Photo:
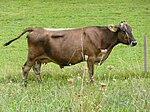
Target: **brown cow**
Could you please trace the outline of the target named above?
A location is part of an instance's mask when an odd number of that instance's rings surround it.
[[[100,65],[106,60],[113,48],[113,47],[119,43],[122,43],[128,45],[135,46],[137,43],[132,34],[132,30],[130,26],[124,22],[122,22],[118,25],[111,25],[102,27],[100,26],[92,26],[80,28],[59,29],[41,28],[28,28],[23,31],[22,34],[6,43],[3,45],[5,46],[9,45],[12,42],[18,39],[24,34],[27,32],[29,32],[27,36],[28,42],[28,56],[27,60],[22,68],[24,84],[26,87],[26,82],[28,73],[31,68],[32,67],[35,73],[39,80],[41,79],[40,74],[41,63],[53,62],[57,64],[62,68],[65,66],[69,66],[83,61],[87,61],[87,64],[90,77],[90,81],[93,81],[94,68],[94,64],[98,64]]]

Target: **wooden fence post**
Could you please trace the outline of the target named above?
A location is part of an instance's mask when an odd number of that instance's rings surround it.
[[[144,37],[144,72],[147,73],[148,72],[147,69],[147,38],[145,34]]]

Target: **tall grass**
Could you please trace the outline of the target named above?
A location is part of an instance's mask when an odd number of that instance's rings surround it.
[[[150,109],[150,76],[149,72],[145,74],[143,71],[143,36],[146,32],[149,38],[150,31],[149,28],[150,8],[149,10],[150,4],[149,0],[140,1],[142,0],[115,0],[111,1],[97,0],[92,1],[80,0],[69,1],[69,0],[62,1],[54,0],[49,1],[47,0],[35,0],[27,1],[23,0],[19,1],[18,0],[14,1],[13,0],[7,1],[4,0],[0,2],[0,54],[0,112],[148,112]],[[93,85],[88,83],[89,78],[86,67],[86,62],[81,63],[70,67],[65,67],[64,69],[60,69],[58,65],[52,63],[42,66],[42,75],[43,81],[39,85],[32,70],[30,71],[28,79],[28,87],[26,88],[22,87],[21,72],[21,68],[26,59],[27,51],[27,45],[25,36],[7,47],[1,46],[7,41],[15,37],[25,28],[30,26],[51,27],[57,28],[64,27],[79,27],[91,25],[97,25],[119,24],[121,20],[125,20],[132,26],[134,35],[138,42],[137,46],[133,48],[129,46],[119,45],[115,47],[109,57],[102,66],[95,66],[95,81]],[[150,44],[148,38],[148,54],[150,51],[149,46]],[[150,62],[148,59],[148,65]]]

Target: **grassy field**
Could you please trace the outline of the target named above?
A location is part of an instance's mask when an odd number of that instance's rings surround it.
[[[144,73],[143,60],[143,35],[146,34],[148,38],[148,53],[150,52],[150,27],[149,23],[150,17],[150,0],[28,0],[0,0],[0,112],[150,112],[150,73]],[[59,27],[64,27],[68,28],[73,27],[80,27],[92,25],[101,26],[99,25],[119,24],[121,20],[125,20],[133,27],[133,33],[139,44],[135,47],[126,46],[121,44],[115,47],[109,57],[102,66],[95,66],[95,83],[91,85],[87,84],[88,79],[88,75],[85,62],[70,67],[66,67],[61,70],[58,65],[51,63],[42,66],[42,76],[43,80],[41,84],[38,83],[32,70],[30,71],[28,81],[28,87],[26,88],[22,87],[21,68],[26,59],[27,51],[27,44],[25,36],[7,47],[2,46],[4,43],[20,34],[24,28],[31,26],[61,28]],[[148,70],[150,70],[150,60],[148,60]],[[111,66],[112,70],[107,69]],[[148,59],[150,59],[150,55],[148,54]]]

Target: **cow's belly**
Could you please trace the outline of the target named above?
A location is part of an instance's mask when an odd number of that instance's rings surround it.
[[[71,57],[72,56],[68,57],[63,56],[65,57],[61,56],[63,57],[55,58],[53,61],[53,62],[63,66],[68,66],[76,64],[84,60],[83,59],[81,56],[73,56]]]
[[[83,59],[82,54],[80,49],[78,48],[70,47],[72,48],[67,47],[69,48],[65,47],[61,48],[60,46],[59,50],[57,47],[57,50],[54,46],[52,49],[54,49],[50,51],[49,54],[47,54],[50,58],[50,59],[54,60],[52,61],[60,65],[66,66],[73,65],[82,61],[83,61]]]
[[[54,54],[50,56],[45,56],[45,55],[37,57],[36,60],[37,61],[42,62],[40,63],[45,64],[51,62],[55,63],[61,66],[68,66],[76,64],[84,60],[82,56],[80,55],[82,54],[76,53],[75,53],[71,55],[59,54],[55,54],[54,56]]]

